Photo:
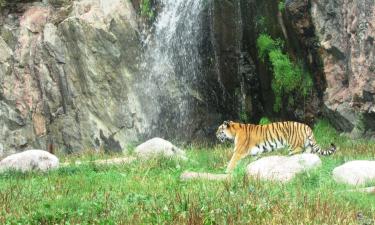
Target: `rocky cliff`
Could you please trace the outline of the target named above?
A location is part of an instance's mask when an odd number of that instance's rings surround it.
[[[315,26],[316,34],[320,44],[320,55],[323,61],[323,69],[327,85],[324,95],[324,103],[327,110],[326,114],[337,127],[347,132],[351,132],[352,137],[369,136],[374,136],[375,126],[375,48],[374,44],[375,32],[375,2],[371,0],[355,1],[342,0],[338,1],[312,1],[310,11],[313,25]]]
[[[375,70],[374,25],[375,5],[372,0],[356,1],[341,0],[337,1],[289,0],[285,1],[285,10],[280,10],[277,1],[244,0],[172,1],[174,6],[173,22],[166,26],[157,19],[148,36],[143,31],[135,9],[139,9],[139,1],[109,0],[46,0],[42,1],[9,1],[0,11],[0,155],[29,148],[46,148],[53,147],[70,153],[88,148],[120,151],[130,143],[140,141],[155,135],[184,141],[212,139],[216,125],[225,119],[233,119],[256,123],[262,115],[284,119],[295,119],[307,122],[318,116],[326,116],[340,130],[351,133],[352,137],[373,136],[375,128]],[[274,99],[271,87],[272,70],[259,58],[256,43],[257,36],[264,31],[285,41],[285,48],[292,60],[301,60],[313,76],[314,86],[313,95],[293,109],[285,109],[278,113],[273,112],[272,107]],[[145,47],[148,37],[160,38],[162,44],[152,41]],[[158,11],[169,2],[164,0],[159,3]],[[181,10],[182,5],[199,11]],[[190,20],[174,21],[190,17],[195,17]]]
[[[81,150],[85,148],[96,148],[103,147],[110,150],[120,151],[131,140],[135,140],[142,127],[138,120],[142,111],[134,94],[132,82],[137,69],[140,47],[138,27],[132,5],[128,1],[114,0],[104,1],[51,1],[47,3],[38,2],[9,4],[2,12],[1,20],[0,41],[1,56],[0,65],[1,93],[0,97],[1,111],[0,147],[8,152],[33,147],[47,148],[49,145],[69,152]]]
[[[139,29],[142,21],[138,19],[131,1],[117,0],[82,0],[78,1],[62,0],[47,1],[8,1],[1,13],[0,25],[0,85],[0,152],[8,153],[29,148],[54,148],[68,153],[88,149],[103,149],[107,151],[122,151],[129,144],[154,136],[187,141],[212,139],[215,127],[224,118],[228,118],[219,110],[223,104],[220,100],[222,90],[215,76],[206,76],[200,63],[205,50],[202,46],[204,38],[201,31],[206,4],[193,1],[172,1],[166,15],[167,20],[160,24],[160,31],[156,30],[149,44],[147,33]],[[185,11],[181,11],[180,4],[190,4]],[[173,12],[185,13],[185,17],[181,17]],[[189,29],[196,30],[192,35]],[[189,9],[196,6],[195,11]]]
[[[352,138],[365,137],[375,137],[375,113],[374,109],[375,103],[375,79],[374,62],[375,58],[374,35],[375,29],[374,21],[375,5],[374,1],[348,1],[344,0],[336,1],[290,0],[285,1],[284,7],[280,7],[279,1],[266,1],[254,0],[248,1],[239,0],[235,1],[214,1],[219,5],[230,5],[222,8],[222,12],[216,9],[216,18],[226,18],[220,24],[220,28],[227,27],[231,36],[236,30],[235,38],[225,39],[229,34],[216,36],[221,49],[229,43],[233,46],[231,63],[237,62],[238,68],[231,69],[231,73],[241,77],[251,77],[252,84],[247,86],[246,90],[251,90],[245,93],[247,105],[254,105],[248,113],[252,119],[258,117],[260,113],[281,119],[297,119],[308,123],[319,117],[327,117],[334,126],[341,131],[349,133]],[[272,107],[274,101],[271,86],[272,70],[259,58],[256,45],[256,40],[260,33],[267,33],[284,41],[284,47],[291,59],[295,62],[302,61],[304,65],[312,75],[314,83],[313,95],[297,104],[295,108],[285,108],[279,113],[273,112]],[[243,72],[248,66],[242,64],[244,56],[248,57],[246,61],[253,65],[255,72]],[[229,57],[229,53],[222,53],[221,58]],[[232,15],[228,18],[235,18],[234,22],[227,18],[227,14]],[[222,72],[228,70],[227,66]],[[237,83],[237,87],[242,86]],[[221,43],[224,39],[225,43]]]

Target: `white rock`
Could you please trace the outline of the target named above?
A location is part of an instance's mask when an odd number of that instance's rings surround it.
[[[23,152],[14,154],[7,157],[0,161],[0,172],[3,172],[7,170],[18,170],[23,172],[35,170],[45,171],[59,167],[59,159],[55,156],[47,151],[39,150],[28,150]]]
[[[315,168],[321,165],[321,160],[317,155],[313,154],[309,154],[300,154],[288,157],[286,156],[275,156],[265,157],[251,163],[247,167],[247,175],[250,176],[258,177],[261,179],[266,180],[286,182],[291,180],[298,173]]]
[[[165,140],[160,138],[153,138],[143,143],[136,147],[135,152],[136,156],[142,159],[148,159],[160,156],[162,157],[171,158],[175,158],[184,160],[188,160],[184,151],[178,148],[168,141]]]
[[[230,175],[228,174],[217,174],[198,172],[193,172],[185,171],[182,175],[181,173],[180,179],[184,181],[193,180],[210,180],[217,181],[228,180],[230,179]]]
[[[367,183],[368,182],[375,181],[375,161],[359,160],[355,160],[357,161],[351,161],[344,164],[340,166],[335,168],[333,171],[333,177],[336,182],[349,184],[352,185],[363,185]]]
[[[120,165],[129,164],[136,160],[136,158],[134,157],[122,157],[120,158],[114,158],[98,160],[90,161],[80,161],[78,160],[74,162],[70,163],[71,162],[60,163],[60,166],[64,167],[72,165],[77,165],[93,163],[99,165]]]

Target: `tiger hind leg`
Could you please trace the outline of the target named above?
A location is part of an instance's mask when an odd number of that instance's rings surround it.
[[[330,148],[324,150],[320,148],[320,147],[316,142],[315,138],[314,137],[312,133],[308,138],[309,144],[308,148],[311,148],[311,152],[313,153],[317,153],[321,155],[329,155],[334,154],[337,149],[337,148],[332,142]]]

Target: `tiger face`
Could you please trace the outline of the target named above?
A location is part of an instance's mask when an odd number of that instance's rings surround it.
[[[232,122],[230,121],[224,121],[224,123],[219,126],[216,132],[216,137],[220,140],[218,141],[225,142],[226,140],[230,140],[234,139],[234,137],[231,131],[230,127]]]

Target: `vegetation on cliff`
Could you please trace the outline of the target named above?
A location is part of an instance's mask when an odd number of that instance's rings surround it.
[[[283,42],[279,39],[272,39],[269,35],[265,34],[261,34],[257,40],[257,44],[258,52],[259,56],[263,61],[268,60],[271,66],[274,75],[271,86],[275,96],[275,100],[274,109],[277,113],[282,107],[282,100],[287,99],[288,104],[286,105],[289,107],[294,107],[295,98],[300,98],[307,97],[313,85],[312,80],[310,74],[303,69],[301,65],[292,62],[288,55],[282,51],[283,46]]]

